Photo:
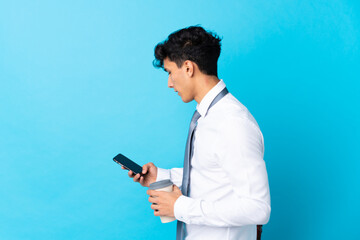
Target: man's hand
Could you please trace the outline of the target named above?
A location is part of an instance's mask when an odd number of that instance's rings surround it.
[[[150,184],[156,181],[157,175],[157,168],[152,162],[145,164],[142,168],[142,175],[139,174],[139,173],[135,175],[133,172],[134,171],[129,170],[128,174],[131,179],[132,177],[134,182],[139,182],[142,186],[147,187],[149,187]],[[126,170],[127,169],[123,166],[122,165],[122,169]]]
[[[149,200],[152,204],[151,207],[154,211],[154,215],[157,216],[165,216],[174,217],[174,205],[176,201],[182,194],[180,189],[175,185],[173,185],[173,192],[169,192],[150,190],[147,191],[147,194],[150,195]]]

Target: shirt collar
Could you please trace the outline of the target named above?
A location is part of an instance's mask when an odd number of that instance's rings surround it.
[[[196,108],[202,117],[204,117],[206,114],[210,105],[215,98],[226,86],[222,79],[204,96],[204,97],[201,101],[197,106]]]

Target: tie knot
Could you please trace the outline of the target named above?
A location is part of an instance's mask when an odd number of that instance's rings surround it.
[[[200,113],[196,110],[193,115],[191,122],[194,123],[196,123],[201,116]]]

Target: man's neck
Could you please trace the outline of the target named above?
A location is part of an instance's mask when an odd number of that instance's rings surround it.
[[[202,75],[197,81],[197,90],[195,98],[194,96],[195,101],[199,104],[201,101],[210,90],[215,86],[216,86],[219,81],[218,77],[214,76]]]

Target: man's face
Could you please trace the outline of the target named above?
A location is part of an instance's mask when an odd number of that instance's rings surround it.
[[[186,103],[192,101],[194,98],[194,84],[192,80],[189,76],[187,72],[187,68],[184,63],[183,66],[179,68],[178,67],[175,62],[171,61],[167,58],[165,58],[164,61],[164,67],[165,71],[169,73],[168,82],[168,87],[174,89],[182,99],[182,101]]]

